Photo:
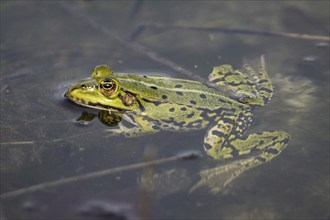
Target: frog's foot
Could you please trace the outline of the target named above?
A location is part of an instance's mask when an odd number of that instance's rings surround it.
[[[214,67],[209,77],[209,81],[215,84],[220,87],[224,87],[228,89],[232,97],[243,103],[246,103],[252,105],[256,105],[263,106],[269,102],[272,96],[273,92],[272,85],[265,68],[265,61],[262,55],[258,61],[244,62],[243,67],[239,70],[235,70],[229,65],[223,65]]]
[[[246,155],[250,155],[257,160],[261,161],[263,163],[268,162],[279,154],[287,145],[290,138],[290,135],[284,131],[276,131],[257,133],[251,134],[244,138],[240,137],[230,139],[231,135],[227,135],[219,129],[217,133],[211,128],[208,133],[204,140],[204,147],[208,155],[209,155],[215,159],[219,159],[232,158],[239,156]]]

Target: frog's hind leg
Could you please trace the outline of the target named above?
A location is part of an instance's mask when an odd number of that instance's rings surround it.
[[[236,116],[223,116],[223,119],[218,121],[217,124],[209,129],[204,139],[204,148],[208,154],[215,159],[223,159],[232,158],[244,155],[250,155],[260,161],[267,162],[277,156],[286,146],[290,138],[289,134],[283,131],[269,131],[260,133],[256,133],[243,137],[242,135],[245,131],[247,127],[249,127],[252,121],[252,113],[248,112],[243,112]]]
[[[208,155],[216,159],[238,158],[245,155],[245,157],[230,164],[210,169],[205,178],[209,180],[212,179],[221,180],[219,189],[224,187],[244,172],[252,168],[263,164],[270,161],[281,153],[281,152],[287,145],[290,138],[289,134],[283,131],[270,131],[252,134],[242,137],[242,135],[251,122],[251,113],[247,112],[244,112],[235,117],[231,116],[225,116],[214,126],[209,129],[204,140],[204,147]]]
[[[258,166],[270,161],[279,154],[286,146],[289,140],[289,136],[286,132],[282,131],[275,131],[271,132],[267,132],[251,134],[244,139],[238,139],[231,142],[232,146],[236,149],[239,155],[248,154],[256,154],[253,156],[242,159],[236,160],[232,162],[219,166],[204,170],[200,171],[201,180],[190,189],[190,193],[191,192],[203,186],[209,187],[211,192],[215,194],[222,190],[234,180],[240,176],[244,172],[250,169]],[[229,155],[223,157],[233,157],[233,154],[229,154]]]
[[[209,81],[230,93],[231,97],[243,103],[246,103],[252,105],[256,105],[263,106],[268,103],[272,96],[273,92],[272,86],[265,68],[265,61],[263,55],[259,59],[251,61],[244,61],[243,67],[239,70],[235,70],[229,65],[223,65],[214,67],[209,77]],[[255,68],[257,71],[256,73]]]

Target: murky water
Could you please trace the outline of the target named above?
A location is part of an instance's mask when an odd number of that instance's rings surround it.
[[[21,189],[25,190],[1,198],[1,219],[109,219],[133,219],[137,218],[158,219],[328,219],[329,213],[329,41],[316,39],[310,40],[276,36],[255,31],[279,31],[314,35],[329,36],[329,1],[303,1],[263,2],[259,1],[157,2],[138,1],[126,2],[85,1],[77,2],[1,1],[1,195]],[[206,81],[211,67],[227,62],[239,68],[244,57],[252,58],[265,54],[268,72],[274,84],[274,98],[268,106],[255,109],[255,122],[248,131],[285,130],[293,136],[286,149],[270,163],[246,172],[217,194],[210,193],[208,187],[201,187],[190,193],[189,189],[199,180],[199,171],[223,164],[205,156],[192,160],[175,159],[162,163],[130,168],[124,166],[161,158],[167,158],[189,150],[200,151],[203,155],[202,144],[205,131],[185,133],[173,133],[167,132],[131,139],[120,137],[106,137],[105,126],[96,118],[88,123],[80,123],[75,120],[84,112],[96,114],[98,112],[75,105],[64,98],[63,94],[71,83],[88,76],[93,67],[100,64],[108,64],[116,72],[158,72],[181,78],[191,78],[189,71]],[[122,166],[125,169],[83,180],[60,182],[64,178]],[[33,190],[28,187],[43,183],[49,183]],[[178,66],[188,71],[179,70]]]

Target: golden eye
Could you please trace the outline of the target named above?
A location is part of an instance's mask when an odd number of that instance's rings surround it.
[[[117,92],[118,87],[115,81],[111,79],[106,79],[102,80],[99,84],[99,91],[104,95],[109,96],[115,93],[116,92]]]

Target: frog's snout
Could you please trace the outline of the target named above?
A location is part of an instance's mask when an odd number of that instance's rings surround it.
[[[70,94],[72,94],[72,91],[78,88],[77,87],[76,85],[71,85],[73,86],[70,86],[67,90],[64,95],[64,97],[69,98],[70,98]]]
[[[67,98],[69,97],[69,93],[70,93],[68,89],[64,94],[64,97]]]
[[[64,94],[64,97],[69,98],[69,96],[72,91],[72,86],[70,86]]]

